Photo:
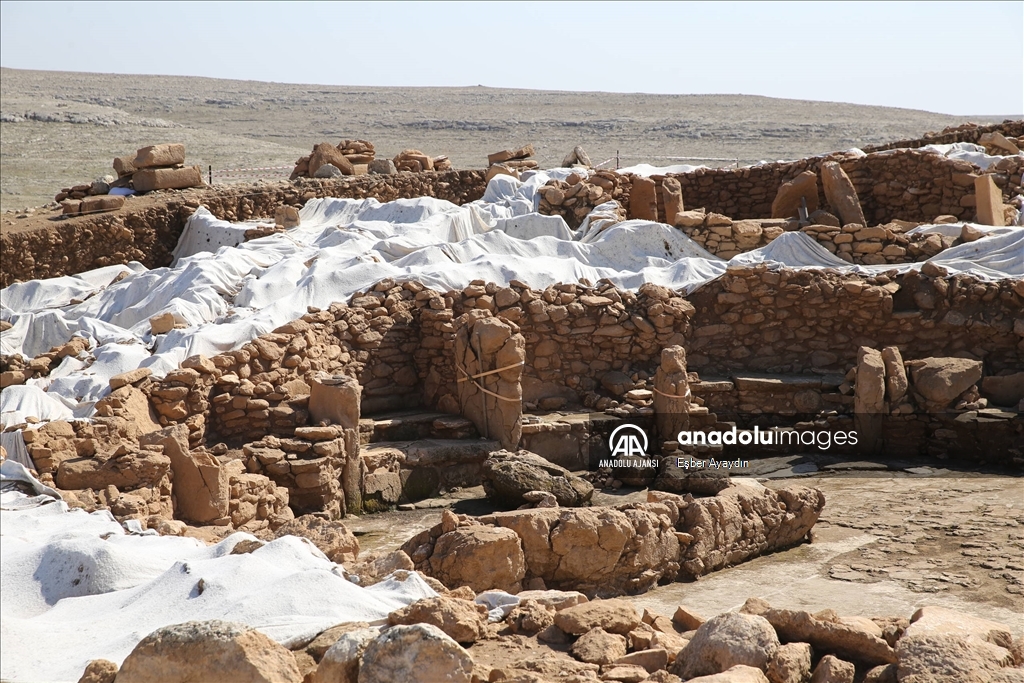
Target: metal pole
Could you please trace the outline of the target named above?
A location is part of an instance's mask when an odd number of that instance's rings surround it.
[[[616,150],[616,169],[617,171],[620,167],[619,158],[619,150]]]
[[[209,184],[212,185],[212,165],[209,165],[208,170],[209,176]]]

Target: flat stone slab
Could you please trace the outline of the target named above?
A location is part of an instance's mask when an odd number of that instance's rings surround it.
[[[792,392],[810,389],[822,389],[822,380],[820,376],[795,375],[764,375],[746,374],[741,376],[737,375],[732,378],[738,390],[769,393]]]

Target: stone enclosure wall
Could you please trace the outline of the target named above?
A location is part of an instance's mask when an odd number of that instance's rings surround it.
[[[772,217],[772,204],[781,185],[808,170],[818,172],[822,163],[832,160],[838,161],[856,188],[865,216],[871,224],[881,224],[894,220],[929,221],[940,215],[951,215],[965,221],[974,218],[974,177],[982,171],[968,162],[953,160],[931,153],[907,149],[858,157],[842,154],[810,158],[788,163],[766,164],[742,169],[701,169],[692,173],[667,176],[677,179],[681,185],[685,208],[702,208],[736,219],[756,219]],[[1006,160],[989,169],[1007,200],[1021,191],[1021,161],[1008,156]],[[819,182],[819,207],[829,207]]]
[[[66,219],[46,229],[5,233],[0,242],[0,287],[19,281],[77,273],[97,267],[136,260],[149,267],[166,266],[186,220],[199,205],[207,206],[216,217],[236,221],[272,216],[279,205],[300,206],[309,199],[319,197],[376,198],[383,202],[401,198],[432,196],[461,204],[481,198],[486,187],[485,171],[431,172],[352,176],[331,180],[301,179],[289,184],[262,184],[176,191],[130,201],[121,211]],[[983,171],[969,163],[907,148],[855,157],[841,153],[791,162],[766,164],[740,169],[700,169],[692,173],[652,177],[660,188],[655,197],[660,212],[665,212],[661,187],[668,177],[678,182],[684,207],[704,209],[736,220],[768,218],[779,186],[807,170],[817,172],[824,161],[838,160],[856,188],[867,222],[880,225],[894,220],[927,221],[944,214],[968,221],[975,216],[973,178]],[[632,177],[600,170],[580,184],[555,181],[541,192],[540,212],[561,215],[575,228],[593,207],[613,199],[629,207]],[[991,174],[1006,200],[1022,192],[1021,158],[1008,157],[985,172]],[[1020,136],[1024,122],[1011,122],[1000,126],[970,129],[937,138],[975,141],[985,130],[999,130],[1012,137]],[[819,206],[827,207],[823,189],[819,186]],[[908,141],[907,146],[918,146],[933,140]]]
[[[946,280],[941,273],[886,274],[869,278],[825,272],[774,270],[761,266],[735,269],[686,298],[656,285],[644,285],[636,294],[606,285],[562,284],[538,292],[522,285],[471,284],[462,291],[438,293],[414,283],[381,282],[370,292],[324,311],[314,311],[229,353],[185,360],[182,368],[145,387],[163,424],[186,423],[194,445],[213,440],[237,440],[265,432],[287,438],[310,421],[307,407],[309,386],[318,372],[357,378],[362,388],[363,415],[421,405],[452,413],[459,412],[453,356],[454,335],[470,315],[494,314],[524,336],[526,348],[522,399],[527,409],[551,410],[567,406],[609,407],[609,396],[647,387],[663,348],[677,344],[687,348],[690,368],[710,377],[740,372],[843,374],[856,364],[859,347],[897,346],[906,360],[960,354],[983,361],[986,375],[1024,370],[1024,282],[983,283],[961,275]]]
[[[234,221],[265,217],[273,220],[275,209],[283,204],[301,207],[308,199],[325,197],[362,198],[372,197],[384,202],[402,198],[429,196],[461,204],[481,198],[486,187],[483,171],[446,171],[384,175],[365,175],[333,180],[301,179],[293,183],[238,185],[167,192],[130,200],[121,211],[60,220],[44,230],[4,233],[0,241],[0,288],[13,282],[54,277],[82,272],[93,268],[136,260],[151,268],[166,266],[188,218],[202,204],[218,218]]]

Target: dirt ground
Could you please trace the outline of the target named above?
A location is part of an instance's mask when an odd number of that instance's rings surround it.
[[[379,88],[281,84],[184,77],[107,75],[1,69],[0,74],[0,210],[15,210],[45,204],[63,187],[86,182],[111,172],[111,160],[149,144],[178,140],[186,145],[187,163],[220,169],[290,166],[317,142],[357,138],[374,141],[380,156],[390,158],[405,148],[417,148],[432,155],[448,154],[457,168],[482,168],[488,153],[533,142],[541,166],[556,166],[575,145],[582,143],[595,164],[620,154],[623,166],[639,163],[702,163],[664,160],[656,157],[709,157],[708,165],[740,163],[793,158],[908,138],[965,122],[962,118],[913,110],[735,95],[665,95],[555,92],[483,88]],[[290,168],[213,178],[217,183],[256,177],[287,178]],[[978,123],[995,121],[990,117],[974,117]]]
[[[667,584],[631,599],[637,607],[671,616],[680,603],[707,617],[740,607],[748,597],[759,597],[778,607],[812,611],[833,609],[841,615],[910,617],[921,605],[940,605],[997,621],[1024,633],[1024,479],[1012,476],[955,472],[934,468],[929,473],[883,470],[819,474],[796,478],[768,478],[761,481],[772,488],[795,483],[819,488],[826,496],[826,507],[812,534],[812,542],[708,575],[694,582]],[[461,513],[483,514],[492,510],[479,487],[417,504],[417,509],[346,519],[365,551],[397,549],[408,538],[440,521],[441,508],[450,507]],[[616,504],[646,499],[645,489],[595,493],[595,504]]]

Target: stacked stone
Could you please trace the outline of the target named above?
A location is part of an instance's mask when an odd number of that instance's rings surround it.
[[[430,358],[422,358],[423,365],[417,364],[415,354],[420,347],[418,326],[413,312],[430,305],[432,296],[420,296],[422,284],[382,281],[370,292],[353,296],[352,305],[334,304],[328,311],[315,311],[231,352],[207,359],[200,356],[185,360],[185,364],[208,369],[208,373],[177,371],[149,390],[161,419],[193,425],[197,436],[205,432],[207,416],[213,433],[229,438],[255,432],[291,436],[296,428],[308,424],[309,383],[316,373],[344,374],[358,379],[363,387],[363,404],[367,410],[397,409],[418,403],[418,393],[413,390],[428,373]],[[180,384],[183,378],[193,380],[192,391],[183,393]]]
[[[73,506],[91,510],[106,506],[119,519],[139,519],[144,523],[150,516],[169,520],[172,514],[170,471],[170,461],[160,446],[139,446],[139,430],[133,422],[122,417],[98,417],[91,423],[52,421],[35,430],[26,429],[21,432],[27,449],[42,482],[63,490],[64,500]]]
[[[228,509],[228,517],[231,526],[238,530],[254,533],[267,529],[273,530],[295,517],[289,505],[289,489],[276,485],[272,479],[262,475],[245,471],[240,460],[234,460],[226,464],[229,474],[228,482],[230,499]]]
[[[362,175],[368,173],[371,165],[375,162],[375,148],[371,142],[364,140],[344,140],[336,145],[326,142],[315,145],[310,155],[304,156],[297,160],[289,179],[294,180],[301,177],[329,178],[345,175]]]
[[[200,166],[185,166],[185,146],[179,143],[168,143],[145,147],[138,150],[134,158],[119,158],[114,160],[114,168],[122,179],[130,175],[132,186],[138,194],[160,189],[180,189],[203,186],[205,184]]]
[[[49,353],[30,359],[26,359],[19,354],[9,356],[0,354],[0,389],[17,384],[24,384],[30,379],[42,378],[49,374],[53,360],[58,356]]]
[[[599,170],[589,175],[584,171],[570,174],[565,181],[551,180],[539,190],[540,198],[538,210],[541,214],[562,216],[570,228],[576,229],[588,214],[597,206],[614,200],[623,205],[628,203],[630,182],[628,178],[609,170]],[[626,218],[624,209],[621,217]]]
[[[711,253],[727,260],[740,253],[765,246],[792,226],[792,221],[781,219],[733,220],[727,216],[715,213],[708,213],[703,208],[678,213],[675,218],[675,225],[698,244]]]
[[[186,190],[167,201],[139,207],[129,205],[123,212],[89,215],[54,224],[46,230],[4,232],[0,239],[0,258],[5,266],[0,271],[0,287],[18,281],[46,278],[82,272],[102,266],[139,261],[150,267],[167,266],[187,219],[199,205],[206,206],[216,217],[234,222],[258,217],[272,217],[282,204],[300,208],[309,199],[320,197],[376,198],[383,202],[422,196],[437,197],[460,205],[481,198],[486,187],[484,172],[478,170],[412,174],[356,176],[327,181],[307,179],[274,185],[232,186],[230,193],[219,187]]]
[[[246,467],[249,472],[264,474],[279,486],[287,489],[290,506],[296,513],[325,512],[337,519],[344,510],[344,498],[339,482],[346,456],[346,436],[340,427],[332,425],[323,427],[300,427],[295,429],[293,437],[287,439],[267,434],[260,440],[244,445],[243,451],[247,458]]]
[[[394,168],[398,171],[405,171],[416,173],[427,171],[446,171],[451,169],[451,163],[446,155],[431,157],[418,150],[412,149],[405,149],[393,158]]]
[[[515,280],[507,287],[477,281],[460,292],[451,292],[453,313],[457,317],[473,309],[488,310],[502,320],[513,324],[525,337],[527,356],[524,385],[558,385],[568,388],[587,404],[596,404],[602,398],[597,392],[600,376],[612,370],[628,372],[631,364],[646,363],[660,354],[661,348],[684,339],[693,310],[685,299],[667,288],[645,283],[637,293],[619,289],[607,282],[594,286],[586,283],[554,285],[538,292]],[[545,409],[556,409],[566,403],[564,391],[542,392],[533,394],[527,390],[527,407],[537,407],[543,401]]]
[[[516,172],[538,168],[538,162],[532,158],[535,153],[532,143],[515,150],[504,150],[490,154],[487,158],[488,167],[499,165]]]
[[[1020,190],[1020,160],[1009,156],[984,171],[968,162],[914,150],[899,150],[894,152],[861,156],[842,153],[792,162],[767,164],[739,169],[699,169],[691,173],[668,176],[679,180],[687,205],[704,207],[709,211],[733,217],[754,219],[773,215],[772,208],[780,187],[806,171],[817,174],[824,162],[838,161],[854,186],[869,224],[883,224],[895,219],[924,222],[941,215],[952,215],[961,220],[972,220],[975,214],[974,178],[983,173],[992,173],[996,183],[1007,200]],[[823,190],[819,188],[817,206],[829,206]]]
[[[690,299],[697,311],[687,346],[689,367],[702,371],[810,372],[831,369],[843,370],[855,361],[859,346],[897,345],[911,358],[967,353],[984,360],[994,373],[1019,369],[1019,354],[1024,351],[1024,322],[1019,322],[1024,304],[1024,281],[981,282],[963,274],[945,280],[946,272],[927,263],[922,271],[898,275],[895,271],[871,277],[810,271],[770,270],[767,266],[731,267],[725,276],[698,290]]]
[[[14,425],[13,429],[23,428],[22,434],[28,453],[36,467],[40,480],[53,486],[54,476],[61,463],[66,460],[78,457],[75,441],[76,437],[75,426],[79,423],[70,423],[63,421],[52,421],[44,424],[37,429],[25,429],[26,425]],[[104,434],[108,426],[104,425],[99,431]]]
[[[147,395],[158,417],[159,424],[166,426],[174,424],[185,424],[189,429],[189,439],[190,447],[195,448],[202,444],[206,426],[207,414],[210,408],[210,385],[214,380],[216,368],[209,360],[202,356],[194,356],[183,361],[181,367],[168,373],[162,380],[145,384],[141,388]]]
[[[983,126],[973,123],[967,123],[956,126],[950,126],[939,132],[926,133],[922,138],[897,141],[879,145],[864,146],[863,151],[870,153],[894,149],[917,148],[933,144],[950,144],[958,142],[966,142],[978,144],[984,144],[982,138],[988,134],[997,133],[1008,138],[1014,138],[1018,140],[1018,147],[1024,148],[1022,137],[1024,137],[1024,120],[1009,121]]]

